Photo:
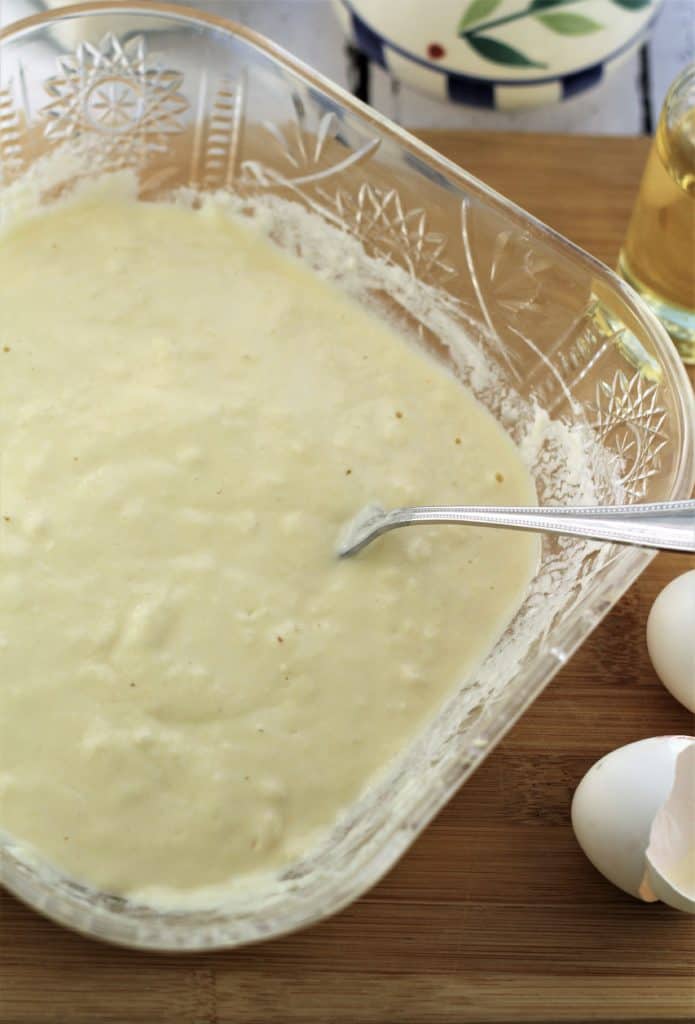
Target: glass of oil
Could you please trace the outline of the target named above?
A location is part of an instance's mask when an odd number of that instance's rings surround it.
[[[619,260],[619,273],[637,290],[663,323],[686,363],[695,363],[695,62],[686,67],[671,86],[664,105]]]

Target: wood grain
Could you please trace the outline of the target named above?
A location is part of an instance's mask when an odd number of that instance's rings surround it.
[[[605,882],[589,865],[574,842],[568,815],[571,793],[589,764],[613,747],[653,734],[693,732],[692,717],[661,688],[650,665],[644,641],[646,617],[653,598],[668,581],[694,563],[683,556],[660,555],[493,754],[385,880],[359,902],[331,920],[299,935],[236,952],[186,957],[144,955],[106,947],[64,931],[0,894],[0,1024],[370,1024],[461,1024],[479,1022],[683,1021],[695,1017],[694,921],[662,905],[641,905]],[[648,147],[645,140],[442,133],[427,136],[435,146],[608,263],[615,261]]]

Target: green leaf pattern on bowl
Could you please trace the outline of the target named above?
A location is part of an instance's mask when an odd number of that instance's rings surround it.
[[[605,26],[593,18],[573,10],[560,10],[560,8],[575,7],[586,0],[531,0],[524,9],[489,20],[503,0],[470,0],[458,23],[458,35],[465,40],[478,56],[497,65],[540,68],[548,66],[528,56],[519,49],[490,35],[490,31],[507,24],[532,18],[553,33],[563,36],[583,36],[601,31]],[[623,10],[636,12],[647,8],[654,0],[609,0]]]

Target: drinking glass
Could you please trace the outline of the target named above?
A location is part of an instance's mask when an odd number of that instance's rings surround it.
[[[637,290],[663,323],[686,363],[695,364],[695,62],[684,69],[672,85],[667,95],[642,179],[639,193],[619,260],[619,273]]]

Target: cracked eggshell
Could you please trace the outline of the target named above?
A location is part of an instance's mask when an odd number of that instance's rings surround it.
[[[676,761],[680,753],[695,744],[695,738],[683,736],[663,736],[641,740],[619,748],[606,755],[590,768],[575,791],[571,811],[572,823],[578,843],[590,861],[609,881],[633,896],[650,901],[660,898],[656,891],[641,891],[646,865],[646,852],[650,844],[652,825],[660,809],[666,804],[674,785]]]
[[[677,755],[673,787],[666,801],[658,811],[652,824],[649,845],[646,852],[646,869],[639,894],[645,899],[658,899],[671,906],[689,913],[695,913],[695,741]]]
[[[647,624],[647,646],[654,669],[664,685],[674,697],[690,711],[695,713],[695,568],[672,580],[659,594],[650,611]]]

